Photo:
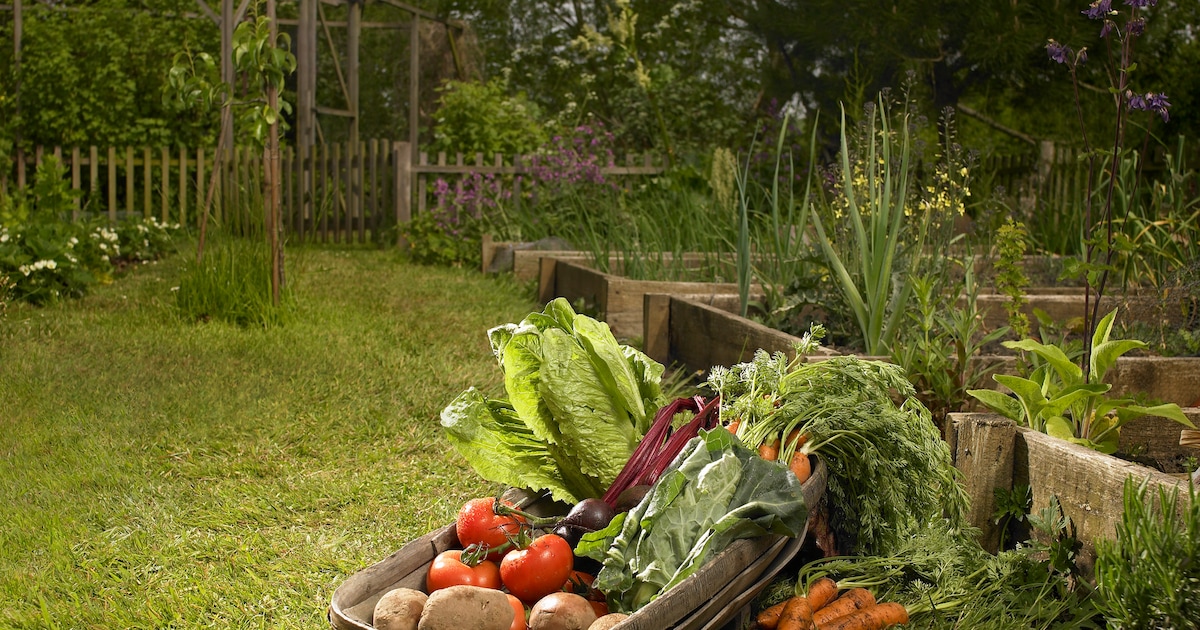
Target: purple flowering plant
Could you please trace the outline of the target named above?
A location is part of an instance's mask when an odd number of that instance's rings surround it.
[[[600,123],[578,125],[567,133],[557,134],[541,145],[535,153],[522,159],[515,176],[474,172],[455,181],[439,178],[434,184],[432,193],[436,207],[431,213],[432,228],[454,238],[476,238],[486,230],[501,238],[527,238],[536,235],[555,235],[566,221],[555,215],[563,199],[617,191],[618,187],[606,177],[604,169],[615,165],[614,136]],[[514,211],[519,204],[521,212]]]
[[[1110,272],[1117,239],[1113,227],[1113,210],[1124,150],[1126,126],[1130,116],[1137,111],[1152,112],[1168,122],[1170,104],[1166,94],[1153,92],[1139,93],[1133,90],[1131,78],[1137,67],[1132,58],[1136,42],[1145,30],[1144,10],[1155,6],[1158,0],[1123,0],[1123,7],[1114,9],[1113,0],[1094,0],[1080,13],[1089,19],[1101,22],[1100,34],[1107,44],[1107,60],[1112,67],[1110,92],[1115,106],[1114,128],[1111,149],[1104,149],[1093,145],[1084,122],[1077,69],[1089,59],[1086,47],[1078,50],[1052,39],[1045,46],[1050,61],[1066,66],[1072,81],[1075,105],[1088,167],[1087,190],[1085,197],[1085,243],[1084,258],[1075,271],[1085,274],[1086,282],[1084,324],[1084,351],[1081,362],[1086,374],[1092,352],[1093,334],[1099,321],[1099,304]],[[1097,184],[1103,178],[1101,195],[1095,195]],[[1098,236],[1095,232],[1103,226],[1103,234]],[[1096,262],[1102,253],[1104,262]]]

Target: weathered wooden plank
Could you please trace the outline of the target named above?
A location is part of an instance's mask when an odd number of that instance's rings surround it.
[[[994,553],[999,550],[1001,531],[992,521],[996,503],[994,493],[995,488],[1011,489],[1013,476],[1013,453],[1015,446],[1016,425],[1009,419],[996,415],[986,415],[964,422],[956,423],[947,430],[954,433],[952,454],[957,468],[962,474],[963,484],[970,501],[968,523],[980,530],[980,542],[984,549]]]
[[[160,148],[161,208],[161,219],[165,224],[169,221],[170,174],[170,157],[167,147],[164,146]]]
[[[110,222],[115,223],[117,219],[116,210],[116,190],[117,186],[116,169],[116,158],[115,147],[109,146],[107,154],[108,160],[107,164],[108,200],[108,213]]]
[[[134,151],[132,146],[125,146],[125,208],[126,218],[133,217],[135,183],[134,164]]]
[[[714,366],[728,366],[751,359],[757,349],[762,349],[770,353],[781,352],[790,357],[795,357],[794,346],[800,339],[745,318],[729,317],[730,313],[716,305],[719,301],[725,303],[726,308],[737,308],[737,296],[687,296],[673,295],[670,301],[668,362],[685,364],[689,369],[707,372]]]
[[[79,146],[72,147],[71,164],[72,191],[81,191],[81,156]],[[80,208],[80,199],[78,195],[72,198],[72,220],[76,222],[79,218]]]
[[[186,227],[188,224],[187,220],[188,178],[188,150],[184,147],[180,145],[178,162],[179,166],[178,177],[178,216],[180,225]]]
[[[152,215],[151,208],[152,204],[151,181],[152,168],[150,147],[146,146],[142,148],[143,200],[143,217],[148,218]]]

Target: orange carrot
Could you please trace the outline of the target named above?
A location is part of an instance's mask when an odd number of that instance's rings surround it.
[[[789,445],[794,445],[798,449],[806,443],[809,437],[807,433],[803,433],[798,429],[793,429],[788,435],[786,442]]]
[[[809,455],[801,450],[797,450],[793,455],[789,464],[789,469],[796,477],[800,483],[806,482],[811,475],[812,470]]]
[[[812,610],[807,598],[800,596],[794,596],[788,599],[780,617],[776,630],[815,630]]]
[[[837,597],[839,589],[835,581],[828,577],[822,577],[809,586],[807,597],[814,613],[820,610],[826,605]]]
[[[768,442],[763,442],[758,448],[758,452],[761,457],[768,461],[775,461],[778,459],[780,448],[780,441],[777,437]]]
[[[736,434],[738,428],[740,424],[740,419],[736,419],[727,424],[726,429],[731,433]]]
[[[814,620],[817,626],[823,628],[825,624],[842,616],[876,604],[873,594],[865,588],[854,588],[847,591],[818,611],[814,613]]]
[[[785,600],[769,607],[758,614],[755,619],[755,628],[762,630],[776,630],[780,618],[788,600]]]
[[[883,630],[892,626],[908,623],[909,617],[906,609],[903,605],[893,602],[888,602],[869,606],[820,625],[821,630]]]

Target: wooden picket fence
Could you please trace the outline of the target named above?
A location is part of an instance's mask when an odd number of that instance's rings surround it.
[[[477,153],[470,162],[462,153],[451,158],[440,152],[432,164],[427,153],[420,153],[414,163],[409,143],[372,138],[354,149],[346,142],[311,146],[303,157],[287,146],[280,152],[283,223],[292,240],[315,242],[365,242],[395,239],[395,225],[410,220],[414,213],[428,212],[437,201],[433,185],[440,177],[450,186],[461,187],[465,178],[475,175],[508,176],[532,172],[534,157],[494,155],[488,163]],[[154,217],[168,223],[197,227],[209,186],[216,185],[210,221],[233,232],[250,235],[262,230],[262,153],[242,146],[220,160],[218,177],[212,179],[215,151],[210,148],[93,147],[38,148],[17,171],[17,186],[32,182],[32,173],[48,155],[55,155],[63,165],[72,190],[77,191],[71,218],[76,220],[102,216],[113,222],[130,217]],[[608,165],[599,170],[604,177],[655,175],[666,170],[662,160],[648,154],[626,157],[624,165]],[[521,178],[498,177],[495,184],[508,187],[515,201],[522,199]],[[0,191],[10,184],[0,176]]]

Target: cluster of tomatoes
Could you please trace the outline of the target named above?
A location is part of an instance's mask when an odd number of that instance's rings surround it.
[[[563,591],[583,596],[592,606],[598,618],[608,612],[603,593],[591,587],[593,575],[576,569],[573,549],[567,540],[555,533],[539,533],[531,528],[523,516],[503,510],[497,515],[497,500],[489,497],[472,499],[462,506],[455,520],[456,533],[463,548],[443,551],[431,562],[426,577],[426,590],[430,593],[449,586],[466,585],[504,590],[516,613],[511,630],[525,630],[527,610],[543,598]]]

